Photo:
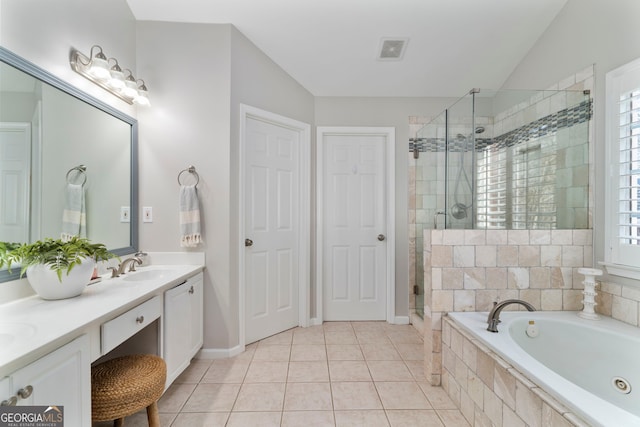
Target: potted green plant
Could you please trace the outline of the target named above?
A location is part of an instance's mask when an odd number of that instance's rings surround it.
[[[21,268],[20,274],[21,278],[26,272],[29,282],[39,296],[45,299],[60,299],[73,297],[81,294],[91,278],[96,262],[110,259],[114,257],[102,243],[91,243],[87,238],[73,237],[68,240],[54,239],[48,238],[31,243],[0,243],[0,268],[6,266],[10,271],[12,264],[20,264]]]

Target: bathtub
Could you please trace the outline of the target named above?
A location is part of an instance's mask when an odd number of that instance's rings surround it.
[[[502,312],[498,333],[487,332],[487,313],[477,312],[449,313],[449,317],[465,331],[488,347],[585,421],[595,426],[610,426],[615,427],[640,426],[640,329],[609,318],[596,321],[579,318],[575,312]],[[527,335],[526,330],[530,320],[534,321],[539,333],[537,337],[532,338]]]

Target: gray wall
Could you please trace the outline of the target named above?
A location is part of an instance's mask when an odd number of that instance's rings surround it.
[[[152,251],[180,251],[177,200],[177,173],[193,164],[200,176],[199,192],[204,228],[204,244],[193,250],[206,252],[205,287],[205,349],[228,349],[239,345],[239,326],[238,265],[239,221],[238,216],[239,104],[244,103],[309,123],[313,122],[313,97],[234,28],[227,24],[189,24],[158,22],[138,22],[138,61],[140,73],[145,75],[149,88],[153,87],[152,108],[140,110],[140,188],[141,206],[154,206],[154,223],[141,225],[140,241],[142,249]]]
[[[375,126],[396,127],[395,167],[396,171],[395,181],[396,203],[395,211],[396,223],[396,316],[408,316],[409,294],[408,216],[408,139],[416,135],[409,135],[409,116],[433,117],[437,115],[454,102],[455,98],[381,98],[317,97],[315,107],[315,125],[320,126]]]
[[[118,58],[121,66],[132,69],[136,76],[135,54],[136,50],[135,41],[136,22],[125,0],[0,0],[0,45],[23,57],[73,85],[130,115],[135,117],[136,109],[121,101],[79,75],[70,68],[69,61],[70,48],[74,47],[88,56],[92,45],[97,44],[102,46],[107,56]]]
[[[594,257],[596,263],[604,260],[605,243],[604,238],[605,176],[605,76],[607,72],[640,57],[640,33],[638,29],[638,20],[640,16],[640,2],[636,0],[569,0],[561,12],[518,66],[504,84],[504,88],[540,89],[545,88],[562,79],[583,69],[591,64],[595,64],[595,103],[594,107],[595,155]]]

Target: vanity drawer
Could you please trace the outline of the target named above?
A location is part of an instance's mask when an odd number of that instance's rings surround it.
[[[111,320],[101,325],[101,349],[103,355],[107,353],[138,332],[150,324],[162,315],[162,300],[161,296],[156,296],[151,299],[139,305]]]

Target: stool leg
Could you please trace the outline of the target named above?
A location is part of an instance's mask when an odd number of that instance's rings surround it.
[[[147,407],[147,414],[149,427],[161,427],[157,404],[157,402],[153,402],[152,404]]]
[[[124,425],[124,418],[121,418],[114,420],[114,427],[123,427]]]

